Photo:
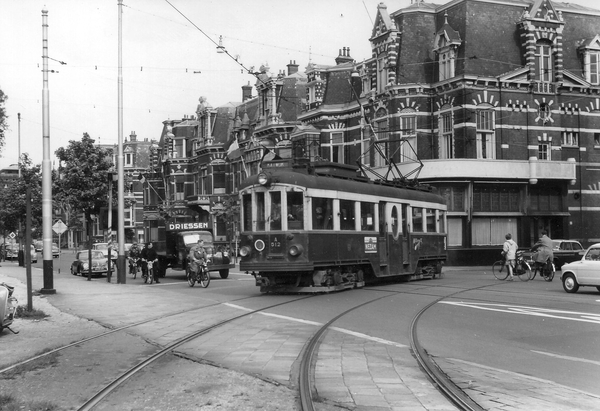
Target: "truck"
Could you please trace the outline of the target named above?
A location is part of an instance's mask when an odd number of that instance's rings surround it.
[[[160,271],[159,275],[164,278],[167,268],[178,270],[185,270],[187,265],[187,257],[192,246],[196,244],[199,239],[204,240],[204,245],[208,258],[208,267],[209,271],[218,271],[221,278],[226,279],[229,274],[229,269],[236,267],[231,261],[231,256],[223,249],[215,246],[213,233],[208,229],[208,222],[166,223],[165,232],[165,241],[154,241],[156,251],[158,256]]]

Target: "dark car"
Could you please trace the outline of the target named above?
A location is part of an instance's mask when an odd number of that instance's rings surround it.
[[[72,263],[71,268],[71,274],[76,275],[80,275],[84,276],[88,274],[89,268],[89,250],[77,252],[76,260]],[[101,251],[95,250],[91,250],[92,258],[91,262],[92,266],[92,275],[101,275],[108,272],[108,260]]]
[[[580,242],[573,240],[555,239],[552,240],[553,246],[554,262],[556,269],[560,269],[564,264],[581,260],[584,250],[584,249]],[[524,255],[525,259],[529,260],[534,253],[530,252],[525,252]]]

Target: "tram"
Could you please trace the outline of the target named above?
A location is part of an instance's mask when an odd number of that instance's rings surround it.
[[[371,180],[359,174],[359,167],[323,161],[297,163],[289,159],[262,163],[262,172],[250,177],[241,184],[239,191],[241,208],[240,269],[253,275],[261,292],[281,292],[316,293],[363,287],[365,282],[383,278],[414,279],[431,278],[440,273],[446,256],[446,203],[442,197],[433,193],[429,186]]]

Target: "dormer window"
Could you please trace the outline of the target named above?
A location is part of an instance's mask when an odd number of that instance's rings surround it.
[[[538,81],[546,82],[550,82],[554,81],[553,57],[552,50],[552,44],[547,41],[539,41],[536,45],[535,60],[536,58],[536,72]]]
[[[461,45],[462,41],[459,33],[448,24],[448,16],[446,12],[444,16],[444,23],[441,29],[436,33],[434,43],[435,47],[433,51],[437,54],[439,71],[438,70],[439,81],[447,80],[455,76],[456,60],[456,54],[457,48]]]
[[[600,34],[591,39],[585,39],[579,47],[579,52],[582,60],[584,79],[593,85],[600,85]]]

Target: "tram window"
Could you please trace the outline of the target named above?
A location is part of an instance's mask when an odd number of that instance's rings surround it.
[[[355,230],[355,210],[354,201],[346,200],[340,200],[340,230]]]
[[[332,230],[333,228],[332,214],[333,208],[333,200],[326,198],[312,198],[312,213],[313,229],[322,230]]]
[[[264,193],[256,193],[256,231],[265,231],[265,202]]]
[[[242,198],[243,216],[243,226],[242,230],[247,231],[252,231],[252,198],[251,194],[244,194]]]
[[[287,192],[287,209],[288,229],[303,229],[304,218],[303,217],[303,193],[299,192]]]
[[[423,232],[423,208],[418,207],[414,207],[413,209],[412,220],[412,224],[413,232]]]
[[[438,220],[439,224],[438,225],[438,229],[440,233],[446,233],[445,220],[446,215],[445,211],[439,211],[439,215]]]
[[[392,206],[391,215],[391,223],[392,233],[395,239],[396,238],[397,238],[399,231],[399,219],[397,206],[393,205],[395,206]]]
[[[281,192],[270,192],[271,207],[271,211],[269,220],[270,222],[270,230],[281,230]]]
[[[375,204],[369,203],[361,202],[361,206],[360,210],[361,214],[361,231],[371,231],[375,230],[375,223],[374,219],[375,211]]]
[[[436,232],[436,231],[435,210],[431,209],[423,209],[426,213],[426,222],[427,232]]]

